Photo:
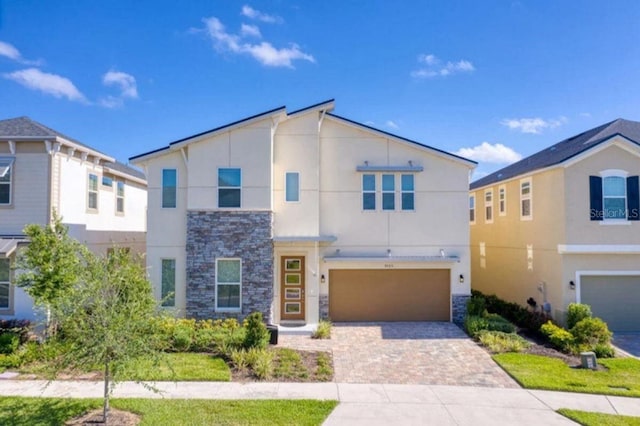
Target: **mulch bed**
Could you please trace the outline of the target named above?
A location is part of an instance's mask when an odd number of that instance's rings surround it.
[[[301,364],[308,373],[306,377],[298,375],[294,377],[278,376],[274,375],[267,379],[260,379],[256,377],[248,370],[238,370],[232,367],[231,366],[232,382],[326,382],[334,380],[332,375],[330,378],[321,378],[316,374],[318,366],[318,356],[321,354],[326,354],[328,352],[295,350],[301,356]],[[274,360],[274,364],[277,364],[277,360]],[[331,355],[329,352],[329,356],[331,359]]]
[[[129,426],[135,426],[139,424],[141,420],[140,416],[130,412],[113,409],[109,409],[108,425]],[[70,426],[81,426],[104,425],[103,412],[103,408],[93,410],[79,417],[77,417],[66,422],[65,425]]]

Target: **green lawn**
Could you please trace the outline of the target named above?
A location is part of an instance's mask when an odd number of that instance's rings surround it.
[[[227,364],[220,358],[205,354],[193,353],[173,353],[171,354],[165,354],[166,361],[154,366],[152,362],[148,361],[132,363],[123,380],[160,381],[231,381],[231,373]]]
[[[212,424],[225,425],[259,425],[263,424],[280,425],[320,425],[337,405],[337,401],[285,400],[255,400],[239,401],[152,399],[114,399],[110,402],[113,408],[134,412],[142,416],[141,425],[208,425]],[[101,407],[101,401],[93,399],[69,399],[47,398],[4,397],[0,399],[0,424],[7,426],[59,425],[92,409]]]
[[[561,409],[557,411],[566,417],[579,423],[585,426],[640,426],[640,417],[634,417],[599,413],[595,413],[566,409]]]
[[[625,396],[640,397],[640,360],[629,358],[599,359],[598,362],[607,368],[607,370],[597,371],[568,367],[562,360],[537,355],[513,353],[506,353],[492,356],[495,361],[525,388],[541,389],[563,391]]]

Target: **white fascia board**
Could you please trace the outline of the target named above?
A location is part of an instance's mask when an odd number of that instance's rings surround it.
[[[557,248],[559,254],[640,254],[640,245],[610,245],[596,244],[592,245],[586,244],[559,244]]]
[[[128,180],[142,184],[146,186],[147,185],[147,181],[123,172],[118,170],[112,169],[105,165],[103,165],[103,169],[116,176],[122,177]]]

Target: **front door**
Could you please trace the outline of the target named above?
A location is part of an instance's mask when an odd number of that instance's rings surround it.
[[[281,256],[281,279],[280,296],[281,320],[305,320],[305,260],[304,256]]]

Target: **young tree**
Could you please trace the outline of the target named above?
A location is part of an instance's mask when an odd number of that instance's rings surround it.
[[[17,275],[17,285],[23,288],[33,299],[35,303],[44,306],[47,312],[47,334],[55,327],[55,317],[52,322],[51,309],[61,295],[68,293],[83,275],[85,261],[88,250],[76,240],[68,235],[68,228],[61,223],[61,218],[53,211],[53,224],[43,226],[32,224],[26,226],[23,231],[29,239],[29,245],[19,252],[15,269],[19,271]]]
[[[63,356],[62,363],[68,368],[90,369],[101,364],[104,371],[104,400],[103,413],[105,425],[108,421],[109,409],[109,399],[113,385],[118,379],[125,365],[132,360],[142,358],[158,358],[160,346],[157,334],[154,329],[157,307],[141,258],[132,256],[128,251],[120,248],[115,248],[107,257],[88,256],[88,260],[85,279],[67,296],[61,296],[56,306],[57,313],[68,349]]]

